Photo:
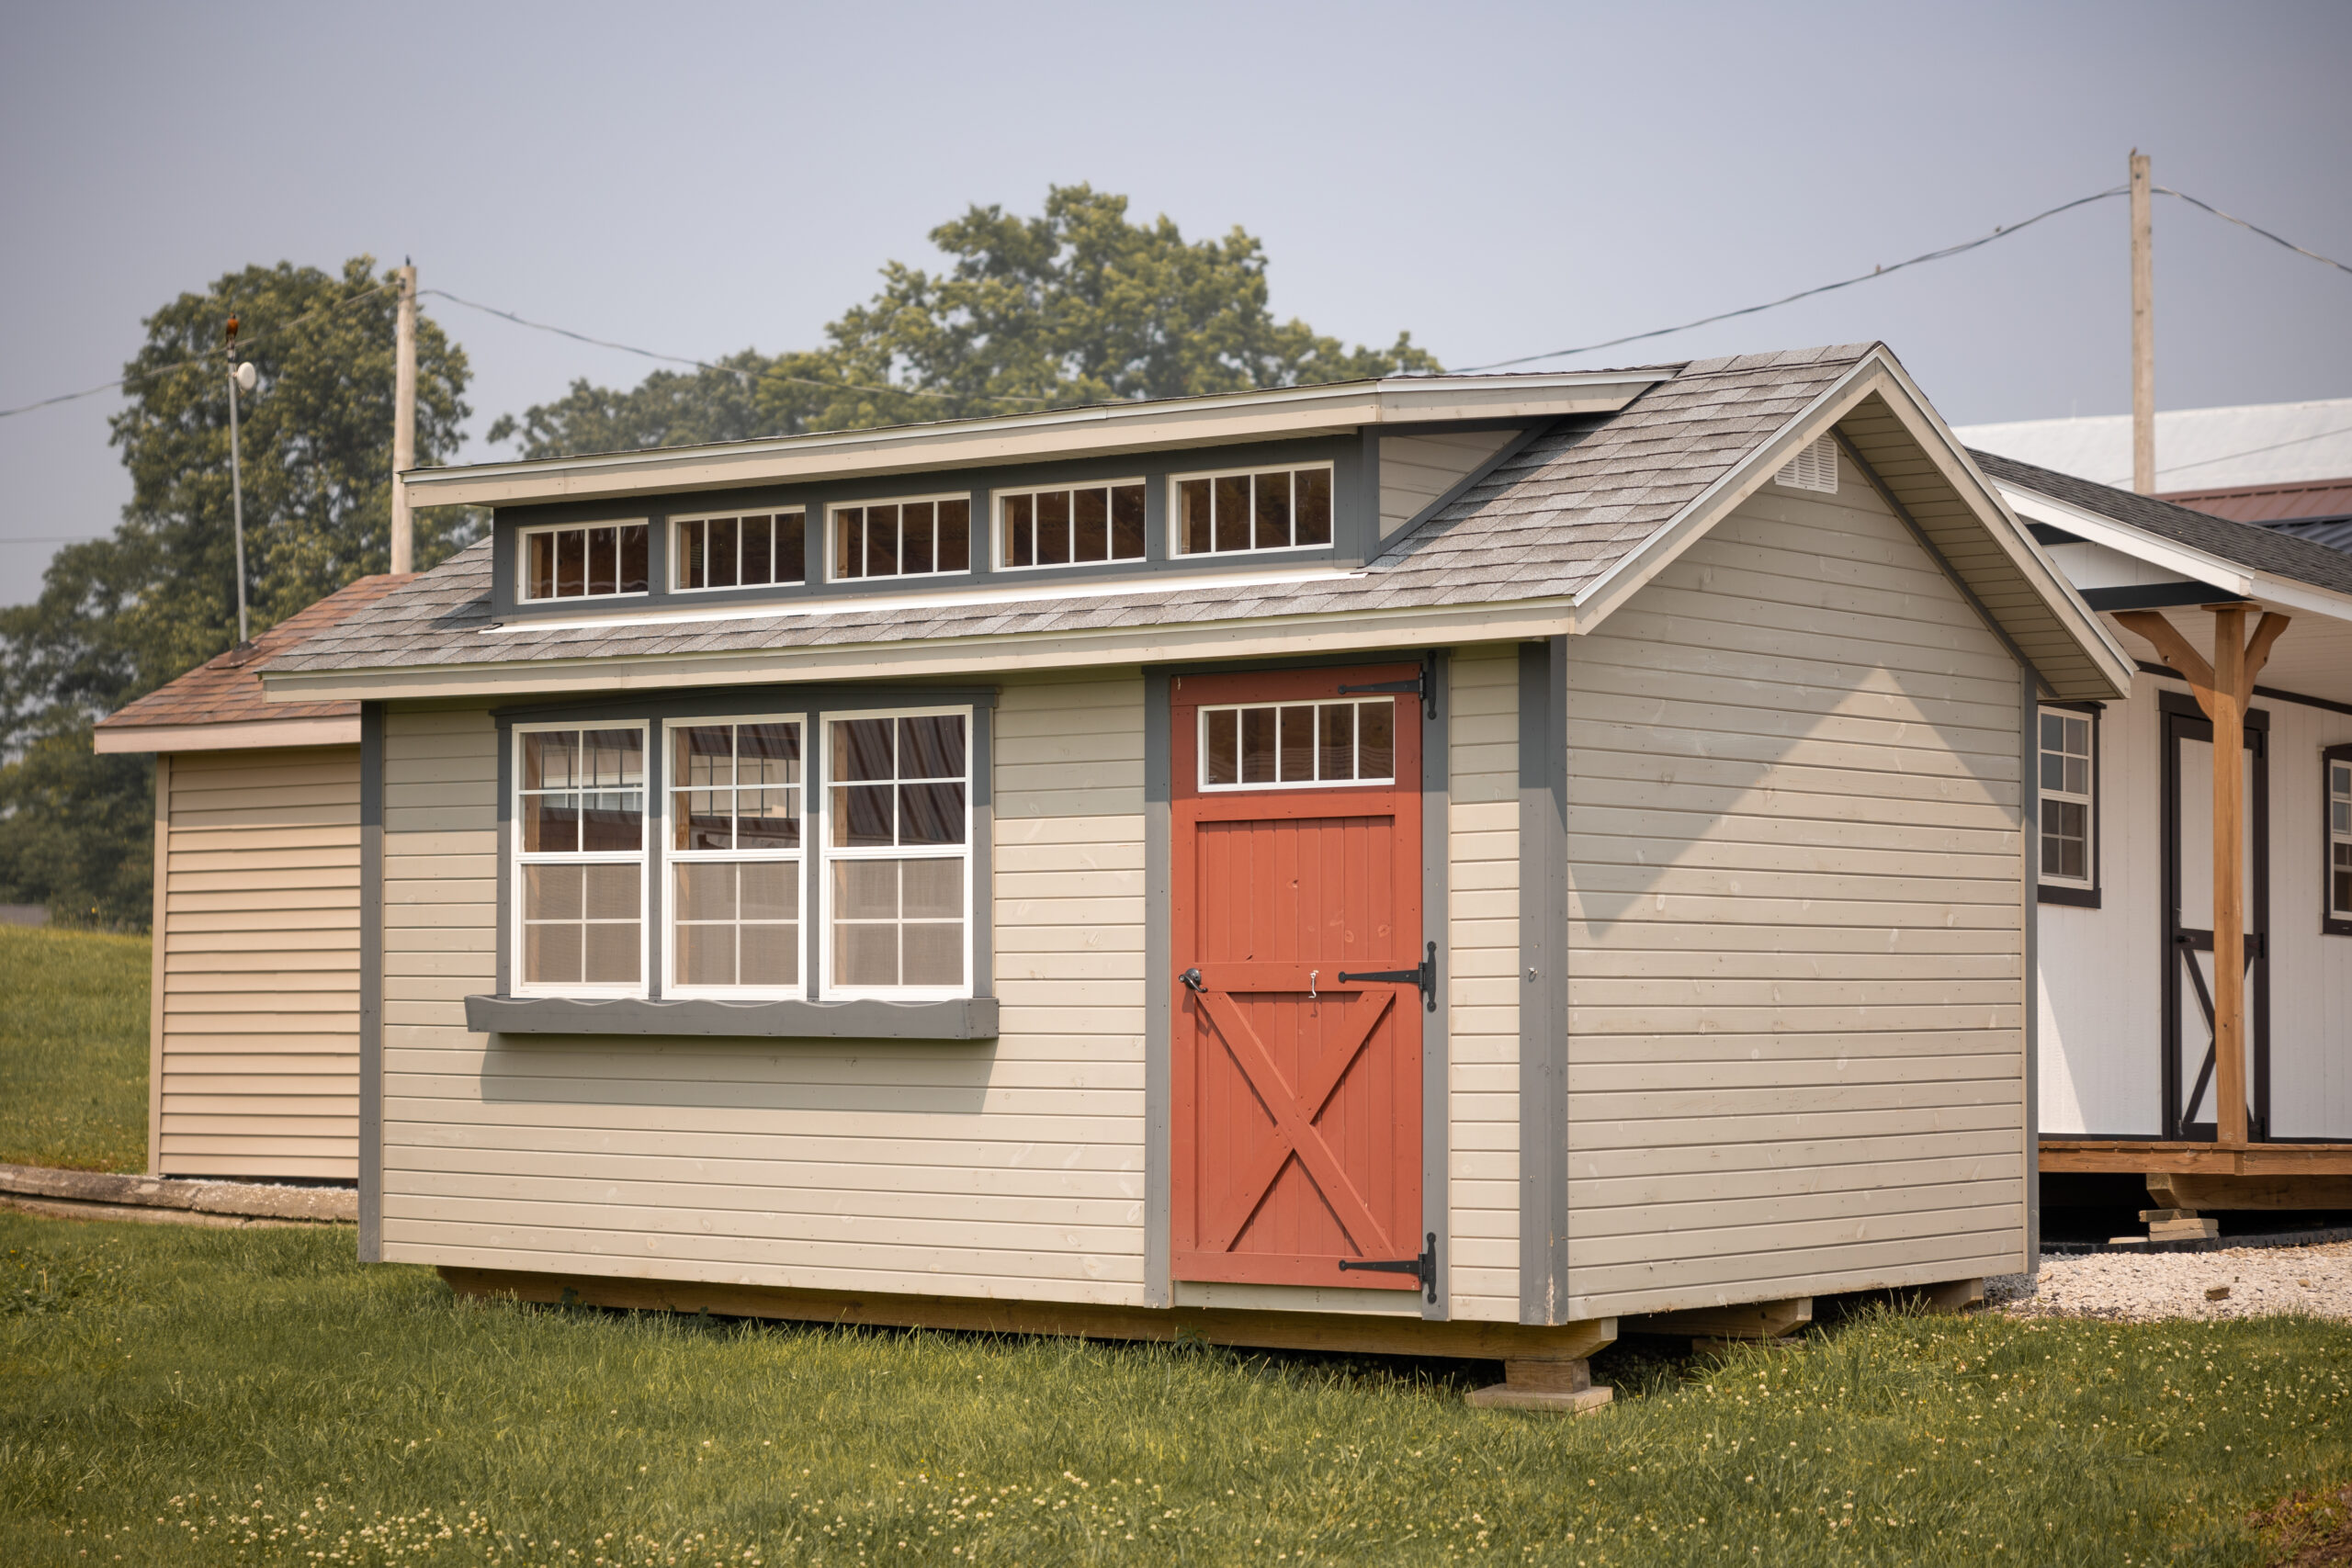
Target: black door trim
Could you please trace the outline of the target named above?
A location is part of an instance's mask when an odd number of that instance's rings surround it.
[[[2191,1083],[2183,1083],[2181,1025],[2185,974],[2210,1027],[2213,1007],[2201,976],[2190,974],[2195,952],[2212,952],[2212,931],[2182,926],[2180,743],[2185,740],[2212,741],[2212,727],[2191,696],[2163,691],[2160,695],[2160,845],[2162,881],[2160,1042],[2164,1138],[2168,1140],[2215,1141],[2214,1122],[2189,1122],[2186,1115],[2205,1094],[2216,1064],[2210,1038],[2202,1069]],[[2245,716],[2245,744],[2253,760],[2249,808],[2252,845],[2252,903],[2246,913],[2247,995],[2253,1041],[2253,1067],[2248,1097],[2248,1137],[2255,1142],[2267,1140],[2270,1121],[2269,888],[2269,817],[2267,784],[2269,713],[2250,708]]]

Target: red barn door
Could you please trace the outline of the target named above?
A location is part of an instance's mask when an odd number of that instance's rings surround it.
[[[1421,928],[1421,705],[1417,689],[1370,694],[1342,689],[1374,684],[1416,687],[1418,665],[1182,677],[1171,689],[1173,1274],[1176,1280],[1418,1289],[1416,1272],[1343,1269],[1340,1265],[1411,1260],[1421,1253],[1421,1030],[1428,950]]]

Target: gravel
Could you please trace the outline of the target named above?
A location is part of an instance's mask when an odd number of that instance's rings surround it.
[[[2124,1252],[2044,1258],[2039,1276],[2007,1275],[1986,1280],[1986,1305],[2018,1315],[2085,1317],[2134,1321],[2182,1318],[2213,1320],[2299,1314],[2352,1321],[2352,1241],[2333,1244],[2139,1255]],[[2225,1289],[2227,1296],[2211,1300],[2213,1292]]]

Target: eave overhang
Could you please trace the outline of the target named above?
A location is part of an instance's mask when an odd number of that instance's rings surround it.
[[[2185,581],[2211,584],[2238,598],[2269,604],[2280,608],[2352,622],[2352,596],[2276,574],[2163,536],[2014,483],[1995,480],[1999,494],[2018,514],[2177,574]]]
[[[1537,421],[1616,412],[1674,372],[1670,368],[1529,375],[1408,377],[1141,402],[1124,402],[1000,417],[802,435],[706,446],[658,449],[544,460],[408,470],[403,476],[413,505],[503,506],[632,498],[858,476],[872,477],[1054,459],[1332,434],[1380,426],[1461,421]]]
[[[2052,697],[2109,701],[2129,690],[2134,661],[2046,555],[1891,354],[1879,346],[1688,505],[1675,519],[1575,596],[1575,620],[1589,632],[1762,486],[1805,446],[1832,432],[1996,632]]]

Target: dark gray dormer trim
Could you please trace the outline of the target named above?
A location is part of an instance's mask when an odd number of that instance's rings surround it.
[[[954,590],[959,586],[1076,583],[1150,579],[1174,571],[1188,576],[1251,575],[1277,568],[1358,567],[1379,550],[1377,434],[1349,434],[1136,454],[933,474],[900,474],[879,479],[688,492],[624,502],[565,502],[499,509],[493,517],[492,616],[506,624],[637,611],[797,604]],[[1174,555],[1170,547],[1167,480],[1177,473],[1326,462],[1334,468],[1334,542],[1329,547],[1208,557]],[[997,491],[1123,479],[1146,480],[1147,556],[1141,560],[1046,568],[996,569],[989,498]],[[840,581],[824,581],[826,509],[900,496],[933,495],[969,491],[974,528],[972,567],[965,573]],[[649,593],[626,597],[526,603],[518,598],[516,536],[526,526],[647,520],[651,531]],[[669,581],[672,519],[802,509],[808,514],[806,579],[802,583],[718,590],[679,590]]]

